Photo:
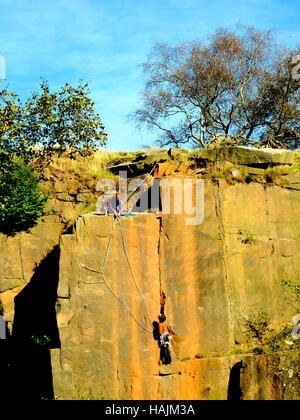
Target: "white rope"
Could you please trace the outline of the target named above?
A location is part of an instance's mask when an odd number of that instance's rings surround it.
[[[87,266],[83,264],[80,264],[81,267],[95,273],[100,274],[100,272],[90,268]],[[103,281],[91,282],[81,281],[81,283],[88,284],[100,284],[104,283]]]
[[[104,260],[100,274],[101,274],[103,280],[102,282],[92,283],[85,282],[83,283],[90,284],[97,284],[104,283],[113,296],[123,305],[131,316],[140,327],[145,331],[151,334],[153,332],[149,330],[142,325],[136,318],[130,310],[124,301],[120,298],[117,295],[112,289],[107,282],[104,275],[104,271],[108,256],[111,244],[113,234],[115,225],[117,220],[117,218],[115,218],[107,247]],[[148,316],[149,321],[152,327],[152,322],[151,322],[146,304],[146,303],[143,296],[140,292],[134,277],[134,280],[136,285],[136,286],[144,301],[144,302]],[[126,244],[125,245],[123,241],[124,248],[126,255],[133,277],[135,276],[134,275],[132,269],[127,252],[127,250],[125,250]],[[83,268],[87,269],[96,273],[100,273],[95,270],[89,268],[83,264],[80,264],[82,268]],[[123,233],[120,222],[118,217],[118,222],[119,222],[122,235],[122,239],[123,237]]]
[[[124,201],[125,201],[126,204],[132,194],[145,182],[146,182],[146,181],[153,172],[155,168],[158,165],[156,164],[155,164],[152,169],[146,177],[147,178],[145,178],[141,181],[142,182],[138,184],[137,187],[134,188],[127,196]]]
[[[153,326],[149,313],[145,299],[139,288],[135,278],[133,270],[130,261],[128,253],[125,239],[123,231],[119,217],[117,216],[114,221],[108,244],[102,268],[100,273],[104,281],[92,282],[88,282],[82,281],[82,283],[89,284],[99,284],[104,283],[114,297],[125,307],[128,312],[139,326],[148,333],[152,334],[152,332],[146,328],[137,320],[123,300],[118,297],[106,281],[104,274],[104,269],[107,261],[114,229],[117,219],[119,224],[122,238],[123,246],[126,257],[131,273],[133,279],[138,292],[142,298],[147,314],[149,322],[152,328]],[[133,191],[128,194],[125,200],[126,203],[129,198],[149,177],[153,172],[157,164],[155,164],[152,169],[146,177],[135,187]],[[81,267],[93,272],[99,274],[99,272],[95,270],[90,268],[83,264],[81,264]]]
[[[123,245],[125,253],[132,276],[133,279],[138,292],[142,298],[147,314],[150,325],[152,326],[152,322],[150,317],[146,302],[144,297],[140,290],[136,280],[134,274],[130,261],[129,256],[127,250],[125,239],[123,231],[119,217],[118,216],[118,220],[121,232]]]

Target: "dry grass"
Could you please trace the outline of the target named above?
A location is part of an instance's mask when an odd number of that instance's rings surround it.
[[[239,182],[241,183],[245,183],[246,182],[247,174],[247,170],[245,167],[237,165],[231,165],[227,167],[223,168],[219,168],[214,165],[213,163],[207,166],[212,179],[225,179],[228,184],[232,185]],[[239,174],[240,175],[234,176],[233,175],[232,170],[238,170]]]
[[[141,153],[148,153],[155,150],[159,150],[159,148],[153,148],[149,149],[143,149],[135,152],[99,150],[88,157],[81,157],[79,156],[75,159],[70,159],[67,154],[60,156],[54,156],[52,161],[48,167],[52,173],[56,174],[58,179],[70,178],[75,177],[84,184],[89,180],[98,179],[113,179],[117,184],[118,180],[118,176],[112,173],[108,168],[113,165],[126,162],[131,160]],[[300,152],[298,155],[293,166],[289,168],[285,166],[277,166],[267,169],[261,174],[252,174],[243,166],[234,164],[220,168],[214,163],[208,163],[206,167],[212,179],[225,179],[228,184],[232,185],[237,183],[256,182],[281,186],[285,186],[288,182],[285,177],[292,171],[299,170],[300,160]],[[188,155],[191,161],[196,154],[195,150]],[[234,177],[232,170],[237,168],[240,174]]]
[[[48,167],[53,173],[58,173],[63,177],[71,175],[75,175],[82,180],[100,179],[107,178],[117,181],[118,176],[112,173],[109,169],[111,165],[130,161],[138,155],[142,153],[148,153],[159,148],[152,148],[150,149],[142,149],[135,152],[98,150],[88,157],[82,157],[78,156],[75,160],[70,158],[67,153],[60,156],[54,156]]]
[[[54,172],[58,172],[66,174],[74,174],[79,175],[81,179],[106,178],[116,178],[116,176],[109,171],[108,167],[117,161],[131,159],[135,153],[116,151],[118,152],[99,150],[88,157],[81,157],[79,156],[75,159],[70,159],[67,154],[60,156],[61,157],[55,156],[49,166],[49,169]]]
[[[249,168],[240,165],[236,165],[230,166],[223,168],[218,168],[213,163],[208,166],[209,173],[212,179],[225,179],[229,185],[233,185],[237,183],[243,183],[256,182],[269,185],[275,185],[279,186],[284,187],[288,186],[289,182],[286,176],[290,173],[291,169],[286,166],[277,166],[268,168],[264,170],[261,174],[249,173]],[[238,171],[238,175],[236,176],[233,175],[233,169]]]
[[[281,166],[277,166],[275,167],[266,169],[263,177],[264,181],[268,184],[271,184],[284,187],[288,185],[288,180],[283,176],[288,175],[289,171],[287,167]]]

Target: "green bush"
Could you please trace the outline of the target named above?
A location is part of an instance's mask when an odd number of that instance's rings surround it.
[[[39,181],[32,168],[19,161],[11,161],[1,165],[0,174],[0,231],[7,234],[12,234],[20,231],[29,229],[35,225],[42,214],[47,200],[47,197],[41,193],[38,183]]]

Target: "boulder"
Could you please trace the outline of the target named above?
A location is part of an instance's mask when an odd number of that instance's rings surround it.
[[[286,176],[286,178],[288,182],[288,188],[299,190],[300,190],[300,172],[292,172]]]
[[[67,186],[66,182],[58,180],[54,184],[54,192],[61,193],[63,193],[67,191]]]
[[[167,162],[162,162],[164,163],[159,163],[154,170],[153,175],[154,177],[158,177],[159,178],[165,175],[169,175],[175,172],[177,168],[178,165],[174,165],[173,163]]]
[[[146,153],[144,152],[137,155],[135,159],[128,163],[116,165],[108,168],[113,173],[117,174],[122,171],[126,171],[128,176],[133,177],[131,176],[136,176],[150,172],[154,165],[158,163],[165,162],[170,160],[170,156],[168,154],[167,150],[163,149],[156,149]]]
[[[295,157],[295,152],[288,150],[282,149],[260,148],[262,149],[251,147],[233,146],[231,147],[216,147],[199,150],[196,158],[211,161],[226,161],[234,164],[247,165],[261,165],[266,167],[270,165],[293,165]]]
[[[180,163],[178,167],[176,168],[176,172],[179,173],[183,174],[187,173],[187,172],[189,168],[189,164],[187,163]]]
[[[241,173],[239,169],[237,168],[231,168],[227,171],[229,171],[233,178],[237,178],[240,177]]]
[[[170,148],[168,151],[168,155],[173,159],[177,161],[182,162],[186,160],[189,153],[190,152],[186,149],[178,148]]]
[[[81,192],[77,194],[76,199],[77,202],[88,203],[90,203],[92,198],[92,195],[88,192]]]
[[[48,181],[41,181],[39,182],[39,186],[41,190],[44,194],[50,194],[53,190],[53,186],[52,182],[47,180]]]
[[[57,193],[56,196],[57,200],[61,201],[68,202],[74,201],[74,197],[73,197],[66,193]]]

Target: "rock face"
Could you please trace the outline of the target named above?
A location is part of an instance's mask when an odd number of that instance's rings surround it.
[[[284,394],[280,380],[270,373],[267,355],[234,355],[236,350],[244,345],[243,318],[254,312],[264,311],[270,315],[271,321],[276,326],[289,323],[294,313],[282,281],[287,278],[295,280],[299,277],[300,223],[298,215],[300,200],[298,192],[277,187],[267,188],[255,183],[229,186],[221,180],[214,183],[207,181],[204,186],[204,221],[198,225],[187,225],[185,215],[171,214],[143,214],[121,219],[128,255],[139,290],[134,282],[122,240],[120,227],[117,222],[110,242],[114,218],[89,214],[78,219],[74,233],[62,236],[60,244],[60,269],[57,306],[57,323],[60,339],[60,348],[51,349],[51,358],[54,392],[55,398],[68,398],[85,397],[115,399],[224,399],[231,397],[238,399],[240,388],[244,399],[281,399]],[[170,366],[159,366],[159,347],[152,336],[144,299],[152,321],[156,320],[160,310],[160,300],[163,293],[166,297],[165,311],[172,336],[173,362]],[[110,246],[104,271],[105,284],[100,273],[109,242]],[[253,372],[266,372],[261,379]],[[151,332],[145,331],[136,321]]]
[[[0,302],[2,302],[4,319],[8,322],[9,329],[11,330],[14,317],[14,299],[30,281],[34,274],[36,268],[39,264],[53,249],[59,242],[59,238],[63,231],[63,225],[56,216],[45,216],[41,222],[27,233],[19,233],[13,237],[8,237],[0,233],[0,253],[1,257],[0,280]]]
[[[138,156],[130,165],[133,175],[142,174],[158,165],[146,184],[163,179],[172,183],[170,213],[165,205],[166,191],[161,187],[161,202],[155,201],[162,211],[155,214],[141,214],[121,219],[122,233],[117,222],[110,240],[114,219],[93,214],[79,217],[72,233],[62,235],[68,223],[91,203],[96,202],[95,182],[81,186],[73,179],[62,181],[49,175],[43,183],[43,188],[52,194],[48,204],[48,212],[40,223],[28,232],[11,237],[0,235],[0,314],[6,321],[8,340],[0,340],[0,368],[2,381],[9,395],[12,388],[18,398],[43,398],[170,399],[295,399],[294,388],[299,399],[299,355],[291,339],[285,344],[285,351],[275,356],[252,352],[245,340],[244,320],[253,314],[267,313],[271,320],[271,326],[278,331],[285,326],[292,326],[291,320],[299,311],[299,302],[294,301],[284,283],[299,284],[300,272],[299,171],[288,172],[288,186],[283,188],[255,183],[227,185],[225,181],[205,179],[204,196],[195,194],[197,175],[204,182],[200,171],[192,176],[189,170],[191,161],[225,163],[247,165],[255,172],[272,165],[297,165],[295,155],[286,151],[217,148],[201,151],[191,159],[188,151],[180,149],[160,150]],[[154,340],[147,310],[151,321],[157,320],[161,302],[164,298],[169,331],[172,335],[172,365],[160,365],[158,343]],[[189,190],[184,180],[193,180],[193,206],[197,201],[204,210],[204,217],[195,224],[187,206],[173,207]],[[101,270],[109,242],[110,247],[102,280]],[[173,189],[178,183],[183,187],[178,196]],[[114,168],[128,170],[128,164]],[[28,377],[35,385],[30,387]]]
[[[113,173],[117,174],[121,171],[126,171],[129,176],[137,176],[149,172],[156,164],[156,176],[160,177],[164,175],[168,175],[176,173],[186,173],[189,168],[205,165],[208,163],[214,163],[214,165],[224,167],[227,163],[230,167],[232,164],[243,165],[259,168],[265,168],[280,165],[292,166],[297,157],[297,153],[290,150],[281,149],[261,148],[237,146],[226,147],[214,146],[203,149],[196,150],[192,153],[185,149],[175,148],[171,148],[167,151],[166,149],[156,149],[149,152],[141,152],[131,161],[114,165],[109,168]]]
[[[231,147],[217,147],[207,148],[199,151],[197,155],[198,158],[215,162],[222,162],[226,161],[235,164],[258,166],[256,165],[290,165],[294,164],[295,154],[293,151],[281,149],[261,148],[260,149],[252,147],[233,146]]]
[[[0,234],[0,315],[4,317],[6,329],[6,339],[0,340],[0,355],[1,391],[2,399],[12,398],[12,388],[14,398],[19,399],[53,398],[53,392],[50,355],[50,351],[44,344],[59,347],[59,340],[56,322],[55,304],[58,279],[59,239],[64,229],[64,225],[59,220],[59,216],[45,216],[38,224],[28,232],[17,233],[13,238]]]

